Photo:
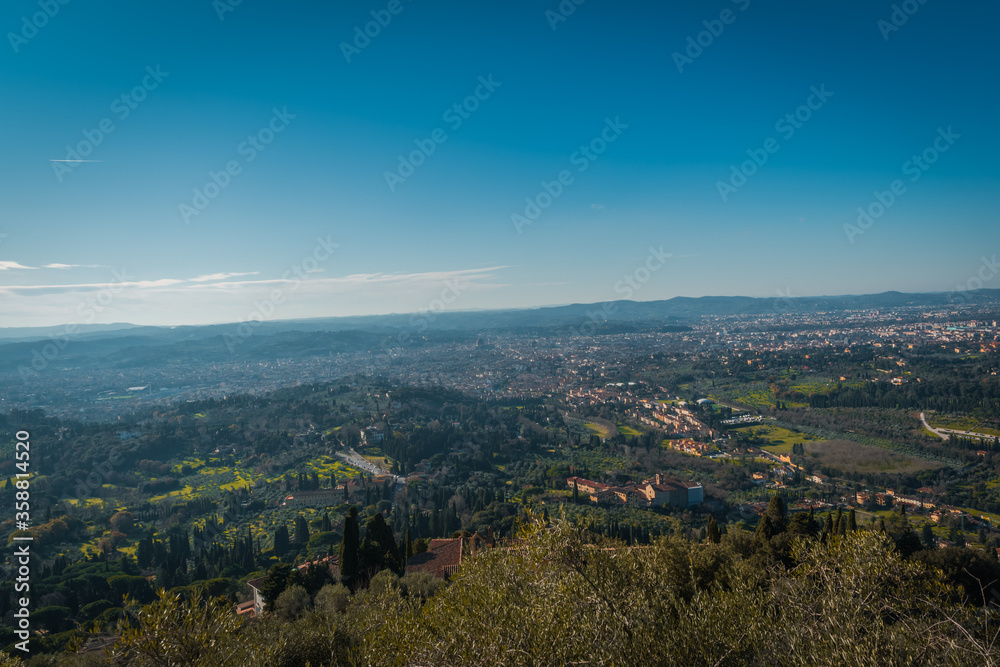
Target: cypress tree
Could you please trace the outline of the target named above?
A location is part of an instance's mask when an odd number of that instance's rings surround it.
[[[852,508],[849,513],[847,519],[847,530],[854,533],[857,529],[857,525],[855,509]]]
[[[287,527],[283,525],[275,529],[274,538],[274,551],[276,555],[281,555],[288,551],[290,547],[289,534]]]
[[[922,530],[922,537],[925,548],[933,548],[936,543],[935,537],[931,525],[928,523],[924,523]],[[991,550],[994,556],[996,556],[996,550]]]
[[[295,520],[295,527],[294,542],[301,544],[306,544],[309,539],[309,530],[307,522],[304,516],[300,515]]]
[[[345,519],[344,534],[341,544],[339,557],[341,577],[346,584],[353,587],[359,571],[359,561],[360,531],[357,516],[357,508],[352,506]]]
[[[827,513],[821,535],[821,542],[826,542],[829,538],[829,536],[833,533],[834,527],[833,521],[831,513]]]
[[[402,575],[401,558],[392,530],[385,522],[380,512],[376,513],[366,524],[365,537],[361,544],[359,555],[359,571],[366,576],[371,576],[382,569],[389,569],[398,574]]]
[[[772,496],[764,515],[770,519],[772,534],[777,534],[785,532],[788,527],[788,518],[785,504],[782,498],[778,495]]]
[[[765,513],[758,523],[755,533],[755,541],[769,541],[772,536],[776,534],[771,517]]]
[[[706,527],[707,538],[710,543],[718,544],[721,539],[721,534],[715,517],[710,515]]]

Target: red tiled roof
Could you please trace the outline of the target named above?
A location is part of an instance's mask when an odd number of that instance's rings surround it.
[[[444,578],[453,573],[462,562],[464,538],[451,538],[449,539],[432,539],[426,552],[414,555],[407,562],[406,572],[427,572],[439,578]]]
[[[255,604],[253,600],[247,602],[236,605],[236,611],[238,616],[248,615],[252,618],[256,616]]]

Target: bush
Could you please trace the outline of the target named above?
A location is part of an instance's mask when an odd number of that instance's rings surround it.
[[[311,602],[309,594],[304,587],[297,585],[293,585],[287,587],[277,598],[274,605],[274,612],[277,617],[287,621],[296,619],[311,608]]]
[[[105,611],[115,606],[110,600],[102,599],[90,603],[81,608],[79,616],[81,620],[92,620],[96,618]]]
[[[351,597],[350,590],[342,584],[329,584],[323,587],[317,594],[314,600],[314,607],[317,612],[327,614],[343,612],[348,606]]]
[[[426,572],[412,572],[404,575],[399,581],[405,594],[411,596],[415,596],[425,600],[433,596],[444,583],[444,581]]]

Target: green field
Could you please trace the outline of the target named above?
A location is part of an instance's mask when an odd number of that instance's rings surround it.
[[[773,425],[759,425],[746,428],[746,431],[756,436],[767,440],[768,444],[762,445],[762,449],[778,454],[788,454],[792,452],[793,445],[811,442],[816,442],[816,438],[804,433]]]
[[[773,394],[769,386],[761,382],[754,382],[733,386],[717,387],[707,395],[718,403],[731,404],[748,408],[759,409],[774,407],[775,401]]]
[[[589,422],[584,425],[592,432],[602,438],[607,438],[609,430],[605,427],[591,422]]]
[[[586,422],[584,425],[589,431],[603,439],[613,437],[617,434],[617,430],[613,424],[609,422],[600,423],[596,422]]]
[[[626,425],[617,425],[617,430],[623,435],[629,437],[638,437],[644,434]]]

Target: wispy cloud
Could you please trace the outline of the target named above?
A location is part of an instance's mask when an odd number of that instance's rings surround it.
[[[415,312],[440,295],[443,289],[456,289],[464,295],[494,293],[510,286],[497,279],[504,266],[489,267],[417,273],[367,273],[333,277],[317,273],[300,278],[290,272],[279,276],[253,279],[259,272],[203,274],[196,278],[144,280],[135,279],[125,270],[115,273],[115,281],[71,284],[39,285],[0,285],[0,292],[12,314],[31,325],[64,324],[77,318],[81,308],[90,308],[88,304],[109,302],[99,312],[99,320],[110,322],[126,321],[151,324],[167,324],[245,321],[257,301],[281,295],[280,317],[289,319],[344,314],[369,314],[391,312]],[[114,295],[112,299],[98,300],[102,293]]]
[[[230,291],[241,288],[250,288],[270,286],[293,285],[306,282],[315,289],[323,287],[360,288],[367,286],[424,287],[439,285],[448,280],[468,281],[485,286],[485,282],[494,278],[496,271],[506,268],[506,265],[473,269],[402,274],[378,273],[358,274],[329,278],[315,278],[302,281],[290,275],[268,279],[233,281],[224,278],[260,275],[258,272],[208,274],[189,279],[176,279],[168,278],[153,280],[116,281],[112,282],[38,285],[0,285],[0,292],[47,293],[62,293],[98,290],[112,288],[118,291],[122,289],[157,290],[168,289],[172,291],[209,290],[216,289]],[[0,268],[34,268],[21,266],[14,262],[0,263]],[[4,267],[4,263],[15,266]]]
[[[157,288],[168,287],[185,281],[170,279],[161,279],[150,281],[133,281],[90,283],[46,285],[0,285],[0,292],[47,293],[51,294],[102,290],[103,289],[111,289],[118,291],[124,288]]]
[[[259,272],[255,271],[254,272],[232,273],[222,273],[208,274],[189,279],[192,282],[199,282],[220,281],[235,277],[239,277],[255,275],[259,275]]]
[[[17,262],[11,261],[0,261],[0,271],[13,270],[34,270],[39,267],[32,267],[23,265]]]
[[[17,262],[11,261],[0,261],[0,271],[16,269],[19,270],[31,270],[48,269],[63,270],[79,268],[87,268],[91,269],[104,268],[110,268],[102,265],[88,265],[74,264],[52,263],[46,264],[40,267],[23,265]]]

